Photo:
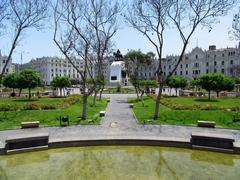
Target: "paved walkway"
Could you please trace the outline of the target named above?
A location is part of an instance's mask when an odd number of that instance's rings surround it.
[[[101,125],[74,126],[66,127],[49,127],[33,129],[20,129],[12,130],[0,131],[0,147],[4,147],[5,141],[8,137],[17,136],[22,136],[41,133],[49,133],[49,142],[73,141],[90,140],[117,139],[134,139],[157,140],[166,140],[189,142],[192,132],[201,132],[222,134],[231,135],[235,138],[235,146],[240,147],[240,130],[222,129],[216,129],[200,128],[189,126],[181,126],[159,125],[141,125],[137,123],[127,101],[127,97],[132,97],[135,95],[106,95],[111,98],[111,102],[108,105],[105,118],[104,117]]]

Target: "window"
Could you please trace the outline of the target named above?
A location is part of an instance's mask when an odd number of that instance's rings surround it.
[[[171,69],[171,65],[169,65],[169,69]]]
[[[194,67],[199,67],[199,63],[194,63]]]
[[[188,71],[186,71],[186,75],[188,75]]]
[[[223,53],[222,56],[223,57],[226,55]]]
[[[221,73],[225,74],[223,73],[225,73],[225,69],[221,69]]]
[[[186,64],[186,68],[188,68],[188,64]]]
[[[214,69],[214,73],[217,73],[217,69]]]
[[[197,58],[195,59],[198,59],[198,55],[194,56]]]
[[[183,65],[181,63],[180,68],[183,68]]]
[[[208,67],[209,66],[209,62],[206,62],[206,66]]]
[[[231,59],[230,64],[233,65],[233,60],[232,61]]]
[[[223,60],[221,64],[224,65],[224,61]]]
[[[180,71],[180,75],[183,75],[182,71]]]
[[[215,62],[214,60],[214,66],[218,65],[217,64],[216,60]]]
[[[209,72],[208,68],[206,71],[206,74],[210,73]]]
[[[177,75],[177,71],[175,71],[175,75]]]
[[[111,76],[111,80],[114,81],[118,80],[117,79],[117,76]]]
[[[7,61],[3,60],[3,64],[7,63],[5,62]]]

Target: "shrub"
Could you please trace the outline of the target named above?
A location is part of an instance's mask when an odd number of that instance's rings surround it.
[[[23,106],[23,110],[45,110],[56,109],[56,106],[48,104],[41,104],[31,103],[27,103],[27,104]]]
[[[116,91],[117,92],[121,92],[121,85],[118,85]]]
[[[0,104],[0,111],[14,111],[18,110],[18,109],[17,105],[9,104]]]
[[[23,110],[41,110],[41,105],[40,104],[32,103],[27,103],[27,104],[23,106]]]
[[[80,102],[80,96],[78,95],[72,95],[74,96],[70,96],[61,100],[60,104],[64,107],[68,107],[77,103]]]

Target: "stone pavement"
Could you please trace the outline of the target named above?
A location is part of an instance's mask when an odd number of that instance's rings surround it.
[[[110,97],[111,101],[108,106],[106,111],[106,115],[103,119],[101,125],[72,126],[66,127],[46,127],[34,129],[20,129],[0,131],[0,148],[5,146],[5,141],[8,137],[15,136],[13,137],[20,136],[24,134],[28,135],[42,133],[49,133],[49,143],[60,142],[74,141],[99,140],[110,140],[114,139],[118,140],[123,139],[154,140],[158,140],[182,142],[190,142],[191,132],[201,132],[222,134],[229,135],[233,136],[235,140],[235,146],[240,147],[240,130],[224,129],[215,129],[201,128],[189,126],[182,126],[160,125],[141,125],[137,123],[132,111],[129,107],[129,105],[126,98],[136,96],[134,95],[124,95],[114,94],[112,95],[104,95]]]

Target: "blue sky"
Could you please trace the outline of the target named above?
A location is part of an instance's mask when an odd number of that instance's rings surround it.
[[[23,55],[23,64],[29,61],[33,58],[45,56],[61,56],[60,52],[55,45],[53,41],[53,33],[50,27],[42,31],[37,31],[33,29],[28,30],[24,35],[20,42],[20,45],[17,47],[13,56],[13,62],[20,63],[21,52]],[[214,25],[213,30],[209,33],[207,29],[198,28],[191,40],[187,52],[197,46],[198,41],[198,46],[204,49],[208,49],[208,45],[215,45],[219,48],[234,47],[238,44],[236,41],[231,41],[229,37],[228,32],[231,28],[233,14],[235,13],[237,9],[235,9],[225,17],[219,18],[220,22],[219,24]],[[136,50],[141,49],[143,52],[154,51],[153,46],[148,42],[146,38],[135,30],[131,28],[124,24],[122,24],[119,30],[114,38],[115,45],[114,49],[119,49],[123,54],[132,49]],[[178,35],[176,31],[172,30],[168,30],[166,33],[165,45],[164,52],[164,56],[174,54],[179,54],[181,47],[181,42]],[[0,38],[0,47],[2,54],[7,54],[9,50],[9,38]]]

